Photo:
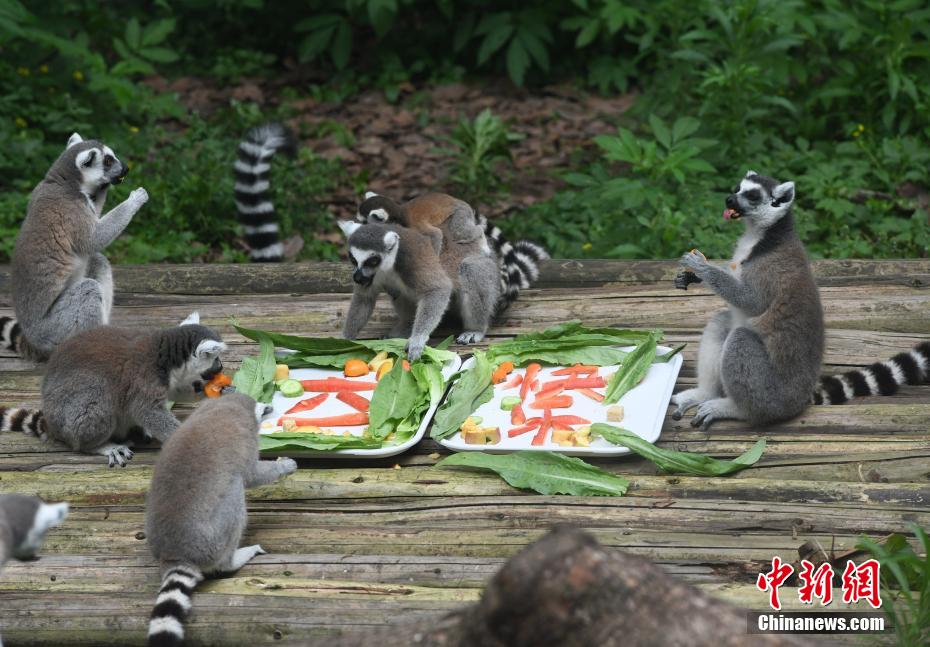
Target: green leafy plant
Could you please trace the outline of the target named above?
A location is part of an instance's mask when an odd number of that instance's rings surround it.
[[[506,124],[489,109],[484,109],[471,121],[463,118],[453,132],[449,142],[453,148],[446,150],[452,158],[451,180],[458,184],[467,195],[475,199],[485,196],[497,190],[503,183],[501,176],[501,164],[511,161],[510,145],[523,137],[510,131]]]

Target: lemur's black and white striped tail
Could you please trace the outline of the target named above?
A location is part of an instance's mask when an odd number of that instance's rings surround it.
[[[29,435],[33,435],[43,440],[47,439],[47,424],[42,411],[33,409],[14,407],[0,407],[0,432],[21,432]]]
[[[495,314],[500,314],[516,300],[521,289],[529,288],[531,283],[537,280],[539,274],[538,261],[549,258],[548,253],[540,246],[525,239],[511,243],[504,238],[501,230],[482,215],[478,215],[478,220],[485,232],[486,239],[500,260],[500,271],[501,293]]]
[[[182,645],[184,640],[184,621],[192,608],[192,595],[195,588],[204,578],[200,570],[191,564],[171,566],[164,572],[160,589],[150,619],[148,635],[148,647],[165,647]]]
[[[911,351],[900,353],[886,361],[875,363],[866,368],[849,371],[841,375],[824,377],[811,399],[816,404],[841,404],[855,397],[874,395],[891,395],[897,392],[902,384],[920,384],[930,379],[930,342],[923,342]]]
[[[22,331],[20,326],[16,319],[8,316],[4,316],[0,318],[0,344],[4,348],[22,355]]]
[[[279,237],[279,227],[270,194],[269,172],[271,159],[279,149],[292,156],[296,153],[296,140],[292,132],[282,124],[272,122],[250,129],[239,144],[237,159],[234,165],[235,177],[235,202],[244,231],[246,241],[250,249],[250,259],[255,262],[278,262],[283,260],[283,245]]]

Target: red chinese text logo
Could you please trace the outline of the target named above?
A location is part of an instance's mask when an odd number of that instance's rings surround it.
[[[870,559],[858,565],[848,560],[842,576],[842,601],[850,605],[863,600],[876,609],[880,608],[882,603],[880,595],[880,565],[876,560]],[[802,559],[799,577],[798,596],[801,603],[813,605],[815,597],[823,607],[829,605],[833,598],[832,587],[834,576],[833,566],[826,562],[815,568],[814,563]],[[771,571],[758,574],[756,585],[758,589],[769,593],[769,605],[776,611],[781,610],[779,590],[794,572],[794,568],[776,556],[772,560]]]

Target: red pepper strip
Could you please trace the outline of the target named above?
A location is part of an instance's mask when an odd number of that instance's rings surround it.
[[[506,389],[514,388],[521,385],[523,378],[522,374],[517,373],[513,375],[513,376],[508,382],[504,383],[503,388]]]
[[[377,382],[357,381],[331,377],[324,379],[300,380],[305,390],[313,392],[365,391],[368,390],[373,390],[377,387]]]
[[[343,391],[338,393],[336,397],[341,401],[360,412],[368,412],[370,405],[370,403],[368,399],[354,392],[349,392]]]
[[[552,419],[553,424],[558,423],[564,425],[585,425],[590,424],[590,421],[581,417],[572,415],[561,415],[559,416],[553,416]]]
[[[575,377],[567,379],[566,382],[565,389],[569,390],[583,388],[600,388],[606,386],[606,382],[603,377],[594,376],[596,377],[579,378]]]
[[[591,389],[585,388],[581,389],[578,389],[578,393],[582,394],[598,402],[602,402],[605,396]]]
[[[543,445],[545,442],[546,436],[551,426],[551,412],[546,409],[539,430],[533,439],[531,444],[535,446]]]
[[[508,437],[512,438],[536,429],[542,423],[542,418],[538,417],[528,419],[524,425],[508,430]]]
[[[553,409],[568,408],[572,406],[573,402],[573,398],[568,395],[558,395],[560,396],[555,396],[536,400],[528,406],[532,409],[542,409],[546,410]]]
[[[568,367],[553,371],[552,375],[557,376],[569,376],[581,374],[591,375],[592,374],[596,374],[598,370],[597,366],[577,364],[571,367]]]
[[[316,396],[302,400],[285,412],[285,414],[288,414],[311,410],[317,407],[329,397],[329,393],[323,393]]]
[[[517,404],[511,411],[511,423],[515,425],[523,425],[526,421],[526,416],[523,410],[521,405]]]
[[[367,413],[352,413],[320,418],[301,418],[290,416],[283,416],[278,421],[278,425],[283,426],[284,421],[291,420],[296,422],[298,426],[335,427],[338,426],[357,426],[369,424],[369,417]]]
[[[521,399],[526,400],[529,392],[538,373],[541,368],[541,365],[537,363],[531,363],[526,368],[520,393]]]

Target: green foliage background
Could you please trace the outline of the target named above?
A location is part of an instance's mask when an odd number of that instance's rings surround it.
[[[30,192],[73,131],[106,140],[144,181],[152,199],[112,250],[116,261],[243,260],[231,198],[231,165],[236,140],[245,128],[265,118],[286,116],[286,107],[264,116],[252,105],[235,104],[207,118],[186,113],[171,94],[158,94],[138,81],[146,75],[207,77],[231,85],[244,75],[280,73],[286,63],[306,67],[320,82],[291,90],[291,95],[349,99],[355,90],[375,86],[394,100],[400,84],[509,77],[515,84],[530,86],[566,80],[597,94],[636,91],[639,98],[614,135],[597,138],[595,155],[579,153],[577,163],[560,171],[570,187],[502,223],[508,233],[540,239],[558,256],[675,257],[684,249],[698,247],[711,256],[726,256],[734,237],[717,216],[725,193],[750,168],[798,183],[797,214],[803,236],[814,256],[893,257],[926,256],[930,234],[919,196],[930,184],[930,7],[922,0],[726,0],[545,0],[534,2],[479,0],[319,0],[300,3],[253,0],[164,0],[120,4],[73,0],[52,3],[1,0],[0,5],[0,231],[0,260],[8,256]],[[352,182],[339,167],[304,150],[296,163],[279,164],[274,185],[286,232],[331,230],[331,216],[313,200],[339,183]],[[506,159],[509,136],[485,116],[483,122],[460,126],[449,148],[453,178],[478,195],[496,190],[492,161]],[[338,252],[336,245],[308,237],[305,258],[333,258]]]

